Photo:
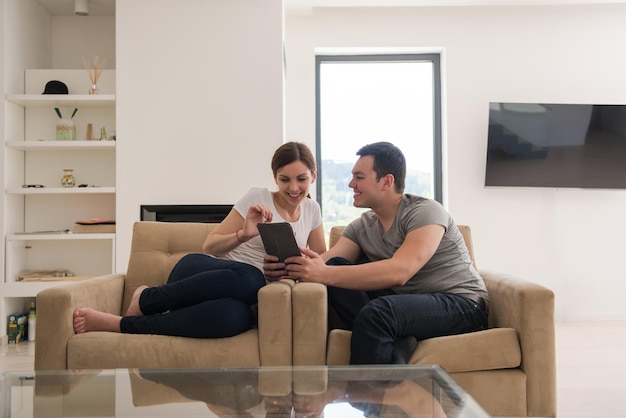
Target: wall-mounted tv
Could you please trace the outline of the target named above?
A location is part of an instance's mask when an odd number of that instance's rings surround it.
[[[489,122],[485,186],[617,189],[626,189],[626,105],[515,103],[491,102],[489,110]]]

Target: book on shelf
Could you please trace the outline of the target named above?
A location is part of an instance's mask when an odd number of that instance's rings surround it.
[[[87,279],[93,276],[76,276],[68,270],[63,269],[49,270],[37,270],[27,269],[21,271],[17,276],[17,282],[32,282],[39,281],[37,282],[56,281],[78,281]]]

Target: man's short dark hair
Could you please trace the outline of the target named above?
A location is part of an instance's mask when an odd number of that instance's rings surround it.
[[[396,192],[400,193],[404,193],[406,174],[406,160],[401,150],[391,143],[387,142],[378,142],[363,146],[355,155],[363,157],[370,155],[374,157],[373,169],[377,174],[377,180],[388,174],[394,175]]]

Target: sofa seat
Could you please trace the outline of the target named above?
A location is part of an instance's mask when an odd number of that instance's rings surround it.
[[[409,361],[410,364],[439,364],[449,373],[504,369],[520,367],[521,355],[518,338],[515,330],[511,328],[494,328],[487,330],[457,335],[438,337],[420,341]],[[327,360],[329,365],[345,365],[349,363],[351,331],[336,329],[330,331],[328,346]]]
[[[484,408],[503,416],[527,416],[527,406],[526,390],[527,382],[526,374],[519,369],[522,357],[519,341],[514,328],[493,328],[487,330],[457,335],[432,338],[419,342],[415,351],[409,360],[409,364],[437,364],[442,366],[459,385],[467,390]],[[328,337],[327,359],[328,365],[349,365],[351,331],[339,329],[332,329]]]
[[[446,369],[449,373],[475,371],[504,369],[520,367],[521,361],[521,353],[516,331],[511,328],[495,328],[486,330],[457,335],[433,338],[420,342],[409,363],[418,363],[439,364]]]
[[[91,332],[72,336],[68,341],[68,369],[90,369],[96,364],[102,369],[130,368],[200,368],[228,366],[235,367],[257,366],[261,364],[258,347],[258,330],[254,329],[229,338],[202,339],[153,335],[133,335],[105,332]]]

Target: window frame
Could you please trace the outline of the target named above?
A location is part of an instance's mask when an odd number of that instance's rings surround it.
[[[378,54],[334,55],[319,54],[315,56],[316,63],[315,74],[315,128],[316,158],[318,162],[318,174],[316,184],[316,198],[322,209],[322,168],[321,163],[322,159],[321,148],[321,86],[320,72],[322,63],[334,61],[350,62],[358,61],[381,62],[392,62],[409,61],[430,62],[433,66],[433,152],[433,199],[443,204],[443,149],[442,126],[442,98],[441,75],[441,53],[422,53],[392,54],[376,53]]]

